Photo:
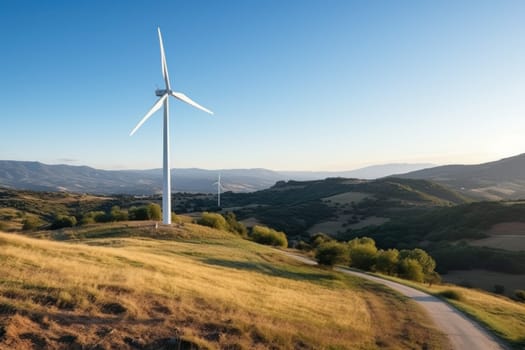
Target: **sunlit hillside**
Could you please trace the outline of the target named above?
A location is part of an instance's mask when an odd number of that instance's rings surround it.
[[[83,228],[33,233],[34,238],[5,233],[0,233],[0,349],[30,349],[35,348],[68,349],[80,348],[113,349],[139,348],[148,349],[371,349],[375,348],[400,349],[433,349],[448,348],[446,341],[412,302],[387,289],[362,280],[314,267],[308,267],[291,260],[276,250],[241,239],[232,234],[187,223],[180,223],[172,228],[155,228],[152,222],[89,225]]]

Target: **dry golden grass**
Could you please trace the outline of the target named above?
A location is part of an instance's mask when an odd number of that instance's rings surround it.
[[[451,291],[460,296],[460,300],[447,300],[456,307],[480,322],[498,336],[509,343],[517,349],[525,349],[525,303],[520,303],[503,296],[488,293],[480,290],[467,288],[448,284],[428,286],[423,284],[399,279],[388,276],[381,276],[419,289],[438,296],[444,291]]]
[[[336,273],[302,265],[269,248],[245,241],[227,233],[187,223],[174,228],[162,227],[156,231],[148,224],[116,224],[61,231],[60,236],[69,242],[58,242],[0,233],[0,349],[25,349],[36,348],[65,349],[85,347],[98,349],[125,348],[161,349],[178,346],[218,349],[361,349],[446,348],[447,344],[442,335],[431,327],[416,306],[406,299],[380,286]],[[125,237],[121,231],[126,229],[133,237]]]
[[[23,212],[13,208],[0,208],[0,230],[7,231],[13,231],[22,229],[22,222],[24,214]]]

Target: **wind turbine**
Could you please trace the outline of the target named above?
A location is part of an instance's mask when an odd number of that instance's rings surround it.
[[[218,204],[219,209],[221,207],[220,200],[221,190],[225,189],[224,188],[221,183],[221,174],[219,173],[218,177],[218,181],[213,183],[213,185],[217,185]]]
[[[155,94],[160,97],[153,106],[131,132],[130,135],[131,137],[142,125],[149,118],[163,105],[164,109],[163,138],[163,195],[162,199],[163,223],[167,225],[171,224],[171,189],[170,166],[169,128],[169,103],[168,105],[169,95],[192,106],[213,115],[213,112],[196,103],[184,94],[180,92],[176,92],[171,90],[168,71],[160,28],[158,28],[158,34],[160,46],[162,74],[165,82],[165,89],[156,89]]]

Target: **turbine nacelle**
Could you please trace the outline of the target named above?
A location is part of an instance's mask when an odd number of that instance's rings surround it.
[[[155,91],[155,95],[160,97],[166,94],[171,94],[172,92],[171,90],[165,89],[158,89],[156,90]]]

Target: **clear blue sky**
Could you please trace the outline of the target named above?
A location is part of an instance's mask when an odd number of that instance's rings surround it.
[[[172,100],[171,109],[172,166],[216,169],[260,167],[287,170],[344,170],[366,165],[396,162],[475,163],[525,153],[525,1],[419,1],[283,0],[171,1],[32,1],[0,0],[0,159],[27,160],[90,166],[108,169],[159,168],[162,164],[161,112],[151,118],[132,138],[127,135],[155,101],[154,88],[162,86],[156,27],[162,28],[172,86],[215,112],[214,117]]]

